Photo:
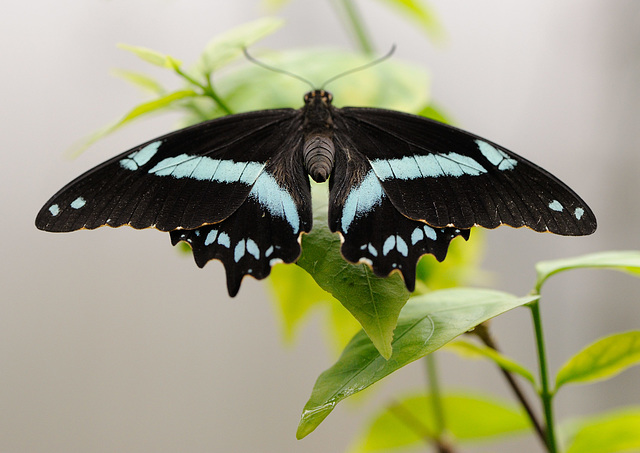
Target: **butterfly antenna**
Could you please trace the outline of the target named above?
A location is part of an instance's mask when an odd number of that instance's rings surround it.
[[[337,79],[345,76],[368,68],[376,65],[386,60],[392,56],[396,49],[396,45],[394,43],[391,48],[385,55],[374,60],[361,66],[356,67],[341,73],[328,79],[321,85],[321,89],[324,89],[324,87]]]
[[[287,75],[294,78],[299,80],[307,84],[314,90],[315,86],[311,82],[304,78],[294,73],[275,67],[269,65],[257,59],[249,54],[247,48],[243,46],[243,52],[246,58],[251,62],[255,64],[271,71]]]

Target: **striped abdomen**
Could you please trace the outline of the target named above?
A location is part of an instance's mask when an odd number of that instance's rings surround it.
[[[326,181],[331,173],[333,167],[335,150],[331,137],[321,134],[312,134],[307,137],[304,144],[303,153],[306,170],[313,180],[320,183]]]

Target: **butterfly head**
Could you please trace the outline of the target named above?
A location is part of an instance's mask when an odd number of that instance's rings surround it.
[[[319,103],[328,106],[332,103],[333,97],[331,93],[323,89],[317,89],[312,91],[305,94],[304,99],[305,105],[313,104],[317,104]]]

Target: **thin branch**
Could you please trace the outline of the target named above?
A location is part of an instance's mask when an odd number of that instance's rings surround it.
[[[511,372],[500,367],[500,370],[518,400],[526,412],[539,438],[542,442],[547,450],[550,450],[548,439],[542,424],[535,413],[531,404],[526,397],[520,386]],[[488,321],[477,326],[471,333],[475,334],[486,346],[498,352],[501,352],[490,332]]]

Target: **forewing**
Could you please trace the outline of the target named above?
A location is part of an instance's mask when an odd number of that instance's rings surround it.
[[[393,111],[361,108],[344,108],[338,110],[335,120],[335,134],[345,142],[342,146],[351,154],[362,154],[366,158],[390,200],[400,213],[414,220],[422,220],[435,228],[450,227],[466,229],[476,226],[494,228],[502,224],[518,227],[526,226],[538,232],[546,231],[564,235],[586,235],[594,232],[596,228],[595,216],[583,200],[571,189],[551,174],[523,158],[494,143],[469,133],[429,119]]]
[[[138,229],[152,227],[165,231],[197,228],[205,224],[220,222],[228,217],[245,202],[256,181],[277,152],[291,153],[299,141],[300,112],[292,109],[280,109],[233,115],[203,123],[163,136],[134,148],[90,170],[64,187],[47,202],[36,217],[36,225],[39,229],[57,232],[96,228],[105,225],[116,227],[128,225]]]

